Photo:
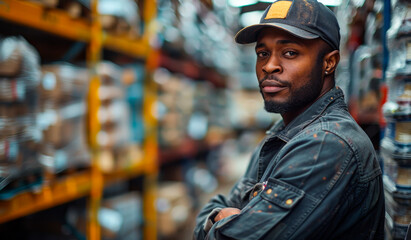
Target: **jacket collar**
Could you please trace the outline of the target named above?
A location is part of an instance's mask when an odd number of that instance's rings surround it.
[[[341,89],[337,86],[336,86],[325,94],[301,114],[298,116],[285,127],[283,120],[280,120],[274,124],[274,126],[266,133],[275,136],[287,142],[299,132],[325,112],[330,105],[342,104],[346,107],[344,100],[344,95]]]

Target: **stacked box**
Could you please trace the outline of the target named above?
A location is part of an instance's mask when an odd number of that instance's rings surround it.
[[[169,149],[176,148],[182,145],[188,135],[187,128],[190,124],[189,121],[190,117],[194,112],[194,99],[196,92],[196,84],[193,80],[187,79],[177,75],[172,74],[165,69],[160,69],[154,74],[155,81],[159,82],[159,113],[159,144],[162,149]],[[202,102],[201,106],[204,108],[208,107],[208,102]],[[201,87],[199,87],[199,88],[201,92]]]
[[[37,105],[38,95],[36,89],[40,79],[39,62],[39,58],[37,53],[23,38],[17,37],[10,37],[8,38],[0,39],[0,199],[10,198],[19,192],[26,190],[39,185],[42,180],[42,175],[41,166],[37,160],[37,151],[40,134],[37,127],[35,115],[37,111]]]
[[[141,195],[137,192],[133,191],[108,198],[102,200],[102,206],[99,210],[98,215],[98,220],[101,227],[101,240],[107,240],[124,239],[137,240],[142,239],[143,211],[142,200]],[[72,230],[82,239],[86,237],[87,216],[85,208],[77,207],[72,207],[68,209],[66,217],[67,223]]]
[[[99,75],[100,83],[98,94],[101,104],[98,111],[98,120],[100,124],[100,130],[97,136],[98,149],[100,150],[100,165],[103,171],[109,172],[118,169],[123,169],[135,165],[136,161],[141,160],[141,149],[138,144],[132,143],[132,131],[130,123],[130,109],[132,106],[128,103],[124,81],[125,77],[124,70],[120,67],[110,62],[100,62],[97,68],[97,74]]]
[[[172,181],[168,182],[163,182],[159,185],[157,194],[158,196],[157,202],[158,222],[158,233],[160,239],[164,238],[171,239],[184,239],[182,238],[184,228],[188,226],[192,220],[192,214],[193,204],[191,199],[186,185],[181,182],[177,182]]]
[[[407,228],[411,221],[411,4],[404,1],[399,1],[395,3],[393,13],[392,26],[387,33],[390,53],[390,64],[387,71],[387,75],[389,90],[388,100],[383,109],[387,124],[385,135],[381,143],[381,154],[384,164],[384,181],[386,192],[386,206],[387,212],[386,231],[389,239],[404,239],[406,234]]]
[[[70,17],[75,18],[85,18],[89,20],[91,17],[90,4],[90,0],[61,0],[57,1],[59,2],[57,7],[63,9],[67,12]]]
[[[90,159],[86,144],[85,127],[86,96],[88,89],[89,79],[88,70],[65,63],[42,66],[42,75],[41,82],[38,89],[40,94],[38,121],[43,136],[40,151],[40,161],[50,173],[59,173],[69,169],[76,169],[90,166]]]
[[[53,9],[55,8],[64,10],[71,18],[81,18],[90,19],[90,11],[90,0],[26,0],[28,1],[38,3],[48,9]]]
[[[104,30],[114,35],[125,36],[134,39],[138,39],[141,35],[141,26],[140,28],[141,21],[138,6],[134,0],[99,0],[98,10],[101,24]]]

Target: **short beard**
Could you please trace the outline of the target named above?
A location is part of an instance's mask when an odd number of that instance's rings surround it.
[[[321,90],[321,82],[317,77],[310,82],[293,92],[293,96],[290,96],[289,101],[283,103],[273,102],[275,101],[264,100],[264,107],[267,112],[273,113],[277,113],[281,114],[289,112],[294,111],[303,107],[312,102],[314,102],[319,95]]]

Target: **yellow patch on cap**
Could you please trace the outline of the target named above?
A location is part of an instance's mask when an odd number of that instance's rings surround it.
[[[272,4],[265,18],[266,19],[275,19],[273,18],[280,19],[284,19],[287,15],[292,3],[291,1],[279,1]]]

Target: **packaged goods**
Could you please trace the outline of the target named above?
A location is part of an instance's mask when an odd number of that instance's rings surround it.
[[[386,74],[389,88],[388,101],[384,104],[383,111],[387,121],[385,136],[381,143],[381,153],[384,163],[384,180],[386,207],[386,229],[387,239],[405,239],[407,228],[411,221],[411,6],[408,1],[399,1],[392,2],[393,12],[391,22],[391,26],[387,33],[387,40],[390,53],[389,64]]]
[[[39,126],[43,132],[43,142],[52,145],[57,148],[60,148],[68,144],[72,141],[79,135],[84,136],[83,130],[85,109],[85,102],[74,102],[72,103],[60,108],[43,108],[42,111],[38,115]]]
[[[118,66],[109,62],[102,62],[97,67],[97,73],[99,76],[101,84],[98,90],[99,97],[102,103],[97,113],[98,119],[101,125],[101,130],[97,136],[97,141],[100,147],[104,149],[114,149],[125,145],[130,140],[129,111],[125,97],[125,90],[122,84],[122,69]]]
[[[80,18],[82,17],[87,19],[90,15],[90,0],[61,0],[57,1],[59,2],[57,7],[63,9],[67,12],[70,17],[75,18]]]
[[[63,103],[68,102],[79,99],[84,99],[86,94],[88,90],[89,76],[87,69],[81,68],[65,63],[56,64],[58,63],[50,65],[42,65],[42,74],[41,83],[39,87],[39,91],[42,101],[47,101],[55,103]]]
[[[102,202],[102,206],[99,210],[98,216],[98,220],[101,227],[101,239],[105,240],[124,239],[131,239],[135,240],[142,239],[142,231],[143,217],[142,200],[139,192],[132,192],[126,193],[105,199]],[[76,231],[77,235],[82,237],[86,235],[87,218],[86,209],[72,207],[68,209],[66,217],[68,224]]]
[[[396,184],[397,188],[403,189],[404,188],[411,187],[411,145],[397,144],[393,141],[388,138],[383,138],[381,145],[381,154],[384,160],[384,173],[390,180]]]
[[[67,63],[56,63],[42,66],[42,76],[39,88],[40,97],[39,112],[37,116],[38,125],[42,132],[42,138],[40,150],[40,161],[48,172],[57,173],[63,172],[66,170],[87,167],[90,165],[90,157],[87,149],[85,129],[86,97],[89,81],[89,75],[86,69],[71,65]]]
[[[28,104],[20,102],[14,102],[10,103],[0,103],[0,121],[1,123],[13,121],[19,119],[23,119],[26,117],[34,114],[34,109]],[[34,124],[34,122],[31,123]]]
[[[116,99],[120,99],[124,97],[124,93],[122,89],[118,86],[107,85],[103,85],[99,87],[98,91],[98,95],[103,104],[105,104]]]
[[[126,97],[130,111],[130,117],[131,135],[131,139],[132,143],[137,144],[142,144],[143,140],[145,132],[144,133],[143,109],[144,83],[145,73],[145,69],[144,65],[136,65],[128,66],[124,69],[123,76],[123,83],[126,87]]]
[[[98,10],[100,14],[100,20],[102,24],[103,29],[113,34],[120,35],[128,35],[129,37],[136,38],[140,36],[140,19],[138,6],[135,1],[129,0],[101,0],[98,5],[99,9]]]
[[[35,103],[36,97],[36,91],[34,91],[38,84],[40,79],[39,60],[37,52],[21,37],[10,37],[8,38],[0,39],[0,102],[4,103],[19,102]]]
[[[385,199],[386,203],[387,221],[388,229],[392,239],[405,239],[407,228],[411,220],[411,188],[409,187],[406,189],[401,190],[396,187],[389,179],[385,178],[384,179]]]
[[[402,73],[402,71],[407,71],[403,69],[397,71],[396,77],[392,80],[393,86],[390,92],[390,100],[384,105],[383,110],[385,117],[386,117],[387,125],[385,133],[385,137],[390,139],[396,145],[397,149],[395,152],[400,152],[404,151],[404,148],[411,148],[411,68],[409,68],[410,73]]]
[[[121,78],[122,74],[121,68],[117,65],[113,63],[106,61],[104,61],[99,63],[96,67],[96,72],[98,75],[102,86],[116,85],[119,86],[121,82]]]
[[[158,231],[161,236],[173,236],[172,239],[182,239],[181,235],[181,231],[192,219],[191,213],[192,207],[192,202],[189,196],[187,188],[183,183],[179,182],[163,182],[158,189],[158,198],[157,202],[158,216],[158,223],[159,228]]]
[[[37,52],[22,37],[9,37],[0,39],[0,199],[8,199],[23,191],[27,191],[39,186],[42,181],[42,168],[38,161],[38,155],[39,141],[41,138],[41,133],[37,127],[36,115],[38,108],[38,91],[36,91],[40,79],[39,60]]]
[[[136,192],[128,192],[130,193],[123,194],[103,200],[102,204],[103,208],[113,210],[120,214],[122,220],[121,222],[122,224],[116,229],[110,229],[110,224],[107,224],[108,222],[107,216],[103,216],[99,219],[101,223],[106,223],[102,225],[109,231],[111,235],[115,236],[118,238],[123,235],[127,235],[127,233],[143,225],[143,217],[142,200],[140,194]]]
[[[135,134],[133,127],[132,122],[142,108],[133,108],[139,104],[132,100],[139,100],[134,96],[129,96],[129,88],[135,81],[133,74],[128,73],[121,67],[110,62],[102,62],[95,68],[100,80],[100,85],[98,91],[98,95],[101,103],[96,113],[99,122],[100,130],[96,136],[97,147],[99,151],[99,163],[102,170],[108,172],[134,166],[141,158],[140,142],[133,141]],[[137,92],[132,94],[141,94]]]
[[[21,68],[22,56],[19,49],[17,48],[13,48],[10,52],[8,48],[10,44],[5,42],[6,43],[1,43],[1,45],[2,49],[0,49],[2,58],[0,60],[0,76],[5,77],[13,77],[17,76]]]
[[[42,180],[42,170],[38,162],[38,143],[33,129],[21,125],[5,124],[3,128],[0,129],[0,199],[7,199],[12,197],[19,192],[29,190],[40,185]]]

